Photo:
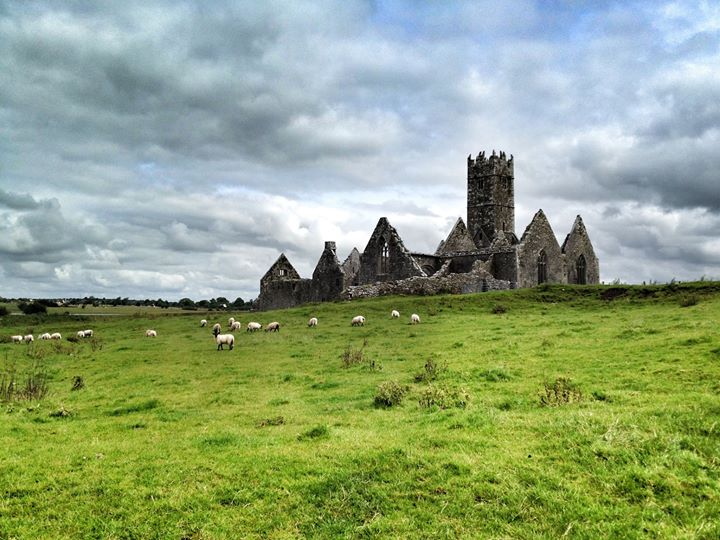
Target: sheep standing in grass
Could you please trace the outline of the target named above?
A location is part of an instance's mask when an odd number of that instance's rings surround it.
[[[318,323],[318,319],[315,317],[313,317],[309,319],[308,323],[308,327],[316,327]]]
[[[51,338],[51,337],[50,333],[46,333],[48,332],[41,334],[40,339],[43,340],[50,340]]]
[[[51,339],[54,340],[61,340],[62,338],[61,334],[58,332],[54,332],[56,333],[51,334]]]
[[[360,315],[354,317],[351,322],[351,326],[364,326],[365,321],[365,317]]]
[[[418,314],[413,313],[411,316],[410,320],[411,324],[419,324],[420,322],[420,318]]]
[[[212,331],[214,336],[218,336],[219,335],[221,331],[221,327],[220,323],[215,323],[212,328]]]
[[[21,335],[15,335],[11,336],[11,341],[15,343],[22,343],[23,341],[23,336]]]
[[[208,322],[206,319],[201,319],[200,324],[201,327],[203,327],[207,326]]]
[[[84,331],[78,331],[76,334],[77,337],[80,338],[84,338],[85,336]]]
[[[396,310],[392,310],[391,314],[391,318],[398,318],[400,317],[400,313]]]
[[[231,334],[219,334],[215,336],[215,340],[217,344],[217,350],[224,350],[222,345],[227,344],[230,350],[232,350],[234,346],[234,336]]]
[[[228,326],[231,327],[235,321],[235,319],[234,317],[230,317],[228,320]]]
[[[249,332],[254,332],[261,329],[262,327],[263,326],[259,323],[255,322],[249,322],[247,325],[246,331]]]
[[[276,321],[275,321],[268,324],[265,330],[265,332],[278,332],[280,329],[280,323]]]
[[[34,341],[34,338],[32,334],[27,334],[29,335],[25,335],[23,339],[26,343],[29,343]]]
[[[83,331],[83,337],[87,338],[89,337],[93,337],[94,333],[92,329],[88,329]]]
[[[233,321],[230,325],[229,331],[230,329],[231,333],[233,331],[238,331],[241,329],[241,325],[240,321]]]
[[[152,329],[148,329],[145,334],[147,338],[148,337],[157,337],[157,331]]]

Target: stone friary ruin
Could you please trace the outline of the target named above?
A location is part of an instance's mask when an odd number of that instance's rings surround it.
[[[539,209],[519,240],[515,233],[514,200],[514,157],[493,151],[488,158],[483,151],[474,159],[470,156],[467,163],[467,224],[459,217],[446,239],[433,254],[412,252],[406,248],[398,233],[385,216],[380,218],[363,252],[354,248],[343,264],[338,261],[335,242],[325,242],[325,248],[310,279],[301,277],[283,253],[260,280],[259,309],[285,308],[305,303],[391,294],[467,293],[535,286],[542,283],[595,284],[599,282],[599,263],[582,220],[579,214],[561,247],[543,211]]]

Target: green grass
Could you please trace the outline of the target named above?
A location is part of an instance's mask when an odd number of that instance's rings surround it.
[[[237,332],[234,351],[216,351],[209,329],[199,327],[197,314],[127,314],[115,317],[11,316],[2,319],[2,335],[56,330],[69,337],[82,328],[94,328],[96,338],[75,343],[37,342],[29,346],[0,342],[0,366],[21,376],[40,363],[48,376],[49,394],[41,401],[0,402],[0,538],[615,538],[718,538],[720,527],[720,283],[633,287],[548,287],[477,295],[391,298],[307,306],[268,313],[240,314],[240,321],[282,322],[279,334]],[[390,381],[409,387],[400,404],[388,407],[373,404],[379,386]],[[342,362],[347,350],[362,350],[362,362]],[[350,318],[365,314],[367,326],[351,328]],[[421,315],[422,325],[409,325],[412,311]],[[319,317],[319,328],[306,328],[309,316]],[[149,327],[159,330],[155,340],[143,337]],[[226,325],[228,313],[208,317]],[[401,310],[401,320],[390,320],[390,309]],[[81,376],[85,386],[73,391],[74,378]],[[553,389],[550,407],[541,401]],[[574,393],[563,399],[565,385]]]

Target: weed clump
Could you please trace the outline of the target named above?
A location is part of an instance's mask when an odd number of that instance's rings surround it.
[[[431,357],[426,362],[422,371],[418,373],[414,376],[415,382],[428,382],[436,380],[443,373],[447,370],[447,364],[438,362]]]
[[[343,367],[347,368],[355,365],[363,363],[365,361],[364,350],[367,345],[367,340],[364,340],[362,346],[359,348],[354,348],[350,345],[348,345],[341,355]]]
[[[39,362],[34,362],[31,367],[29,374],[24,377],[21,382],[19,381],[14,363],[4,370],[0,379],[0,402],[42,400],[47,394],[49,389],[47,380],[48,376],[46,372]]]
[[[72,388],[71,386],[71,391],[76,391],[82,389],[85,385],[84,380],[82,376],[77,376],[77,375],[73,377]]]
[[[469,400],[469,393],[463,388],[454,388],[446,386],[429,385],[422,390],[419,400],[420,406],[426,408],[437,407],[441,409],[458,408],[465,408]]]
[[[681,298],[679,302],[680,307],[689,307],[697,305],[699,302],[699,296],[691,294]]]
[[[300,441],[311,440],[328,437],[329,435],[329,428],[325,425],[320,425],[312,428],[298,435],[297,439]]]
[[[508,310],[509,309],[505,306],[501,304],[495,304],[491,310],[492,314],[503,314],[507,312]]]
[[[257,427],[275,426],[282,425],[286,422],[283,416],[279,415],[279,416],[264,419],[257,423]]]
[[[64,408],[64,406],[60,406],[60,408],[53,412],[49,413],[49,416],[55,418],[64,418],[68,417],[72,415],[72,412]]]
[[[564,377],[558,377],[552,384],[548,383],[544,383],[544,392],[540,397],[540,402],[542,406],[558,406],[582,401],[583,397],[582,393],[578,386],[568,378]]]
[[[378,385],[374,399],[374,402],[377,407],[385,407],[387,408],[399,405],[402,401],[408,391],[408,387],[401,385],[395,381],[386,381]]]

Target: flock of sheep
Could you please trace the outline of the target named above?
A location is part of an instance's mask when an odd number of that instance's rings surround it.
[[[217,346],[217,350],[224,350],[224,345],[228,345],[229,349],[233,350],[235,338],[233,334],[221,334],[222,328],[220,323],[215,323],[212,328],[212,332],[214,336]],[[241,323],[230,316],[228,322],[229,332],[241,330]],[[266,325],[265,332],[279,332],[280,328],[280,322],[274,321]],[[254,332],[262,329],[262,324],[255,322],[249,322],[246,327],[246,332]],[[364,316],[358,315],[351,320],[351,326],[364,326],[366,320]],[[413,313],[410,318],[410,324],[420,324],[420,319],[419,315]],[[308,320],[308,327],[313,328],[318,325],[318,320],[315,316]],[[399,318],[401,314],[396,310],[392,310],[391,314],[391,318]],[[208,322],[205,318],[200,321],[201,328],[207,326]],[[148,333],[153,331],[148,329]]]
[[[223,350],[224,345],[228,345],[229,349],[232,350],[234,346],[234,335],[230,333],[226,334],[221,334],[222,328],[220,323],[215,323],[212,328],[212,332],[216,342],[218,350]],[[17,343],[29,343],[34,341],[34,337],[31,333],[27,335],[15,335],[11,336],[11,341]],[[39,339],[46,340],[61,340],[62,336],[59,332],[51,333],[46,332],[41,335]],[[230,316],[228,322],[229,332],[241,330],[241,323]],[[265,327],[265,332],[279,332],[280,328],[280,323],[274,320]],[[262,324],[255,322],[249,322],[246,326],[246,332],[254,332],[262,329]],[[351,320],[351,326],[364,326],[366,320],[364,316],[358,315]],[[78,331],[75,335],[79,338],[84,338],[93,337],[94,333],[92,329]],[[308,320],[308,327],[315,328],[318,324],[318,320],[315,316]],[[413,313],[410,318],[410,324],[416,324],[420,323],[420,316]],[[153,329],[147,329],[145,333],[145,337],[157,337],[157,331]],[[401,314],[396,310],[392,310],[391,315],[391,319],[399,318]],[[201,328],[207,326],[208,322],[205,318],[200,321]]]
[[[26,335],[15,335],[11,336],[11,342],[18,343],[29,343],[34,341],[34,337],[31,333]],[[46,332],[39,336],[39,339],[44,340],[61,340],[62,337],[61,333],[57,332],[52,333]],[[79,338],[84,338],[93,337],[93,331],[94,330],[90,329],[78,331],[76,335]]]

